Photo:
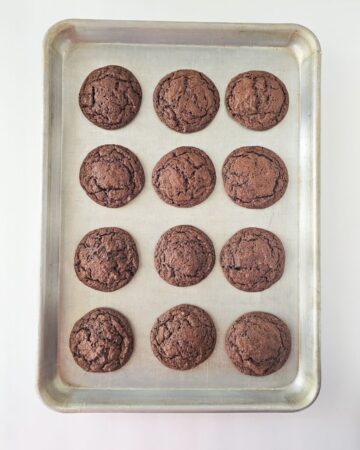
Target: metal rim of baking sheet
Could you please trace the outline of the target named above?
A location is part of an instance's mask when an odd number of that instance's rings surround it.
[[[41,294],[39,333],[39,358],[38,389],[43,402],[53,409],[64,412],[171,411],[206,412],[274,411],[283,412],[299,411],[310,405],[317,397],[320,387],[320,241],[319,231],[320,211],[320,65],[321,52],[319,43],[315,35],[305,27],[294,24],[183,23],[171,22],[105,21],[72,19],[59,22],[50,28],[44,39],[44,132],[42,240]],[[61,214],[61,164],[54,163],[54,154],[61,151],[61,133],[55,133],[52,106],[62,101],[61,92],[52,89],[57,77],[61,77],[61,59],[64,52],[70,47],[81,41],[89,43],[121,43],[142,44],[143,32],[156,44],[231,46],[273,46],[288,47],[298,60],[300,85],[299,114],[301,124],[299,146],[300,158],[306,158],[305,169],[300,175],[303,195],[299,199],[299,278],[306,277],[307,281],[300,296],[299,309],[299,357],[301,361],[296,377],[289,385],[270,389],[171,389],[167,388],[113,389],[82,388],[65,384],[57,372],[57,352],[58,310],[57,297],[59,290],[59,265]]]

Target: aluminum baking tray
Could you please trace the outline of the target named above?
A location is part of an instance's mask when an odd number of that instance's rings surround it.
[[[319,314],[319,191],[320,47],[316,38],[307,28],[292,24],[244,24],[145,22],[67,20],[54,25],[45,37],[44,172],[39,379],[39,390],[46,404],[59,411],[295,411],[306,407],[316,398],[320,384]],[[192,287],[178,288],[168,285],[157,274],[153,265],[153,249],[161,233],[176,224],[192,224],[204,230],[213,241],[218,256],[223,243],[240,228],[251,226],[263,227],[276,233],[283,241],[287,256],[285,272],[281,280],[269,289],[258,293],[246,293],[233,288],[223,276],[218,259],[215,268],[206,280]],[[289,360],[280,371],[265,377],[248,377],[237,371],[224,352],[224,336],[231,322],[243,313],[252,310],[261,310],[273,313],[285,320],[291,329],[293,345]],[[149,332],[157,316],[169,308],[183,302],[199,305],[208,311],[214,320],[218,335],[215,351],[208,360],[193,370],[181,372],[163,367],[152,354],[149,341]],[[133,356],[121,370],[105,374],[85,373],[74,362],[68,348],[69,333],[74,322],[89,310],[99,306],[110,306],[123,312],[131,322],[136,340]],[[119,226],[131,232],[137,242],[140,258],[140,267],[134,279],[126,287],[111,293],[96,292],[78,281],[73,268],[73,255],[77,244],[87,231],[104,226]],[[221,166],[231,150],[244,145],[260,145],[275,150],[286,163],[289,173],[289,184],[285,196],[273,206],[263,210],[252,210],[238,207],[226,196],[221,180]],[[162,76],[178,68],[190,68],[202,71],[214,81],[221,95],[221,107],[213,122],[202,131],[186,135],[174,132],[160,122],[153,110],[151,93]],[[125,208],[111,209],[99,206],[85,195],[78,181],[79,168],[85,155],[96,146],[109,143],[121,144],[135,151],[145,168],[146,185],[142,193]],[[94,68],[116,63],[130,69],[140,81],[143,91],[142,107],[135,120],[120,130],[110,131],[97,128],[83,116],[78,105],[78,91],[85,76]],[[169,150],[182,145],[193,145],[206,151],[214,163],[218,177],[216,188],[207,200],[194,208],[180,209],[168,206],[157,197],[151,185],[151,171],[158,159]],[[280,77],[288,88],[290,100],[288,114],[280,124],[268,131],[258,132],[244,129],[227,115],[224,103],[225,86],[235,74],[253,69],[270,71]]]

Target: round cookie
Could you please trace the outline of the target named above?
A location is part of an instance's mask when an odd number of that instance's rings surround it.
[[[228,355],[235,366],[243,373],[247,375],[258,376],[268,375],[277,371],[284,365],[288,358],[291,348],[291,335],[289,329],[285,323],[275,315],[263,312],[249,312],[239,317],[231,326],[227,333],[225,340],[225,345]]]
[[[108,372],[116,370],[124,366],[129,359],[133,351],[133,334],[128,320],[118,311],[108,308],[96,308],[86,314],[75,323],[70,334],[69,345],[75,362],[84,370],[90,372]]]
[[[207,235],[197,228],[189,225],[180,225],[167,230],[160,238],[156,246],[154,258],[155,267],[160,276],[168,283],[174,286],[182,287],[195,285],[208,276],[214,266],[215,260],[215,252],[213,244]]]
[[[206,76],[202,73],[194,70],[185,69],[172,72],[163,77],[155,88],[153,96],[153,102],[154,108],[160,120],[173,130],[183,133],[189,133],[201,130],[207,126],[214,118],[219,108],[219,94],[217,89],[213,82]]]
[[[165,202],[171,205],[185,208],[197,205],[204,201],[212,192],[215,186],[216,180],[216,173],[213,163],[205,152],[197,148],[188,146],[176,148],[165,155],[160,159],[154,168],[152,175],[152,181],[154,189],[160,198]]]
[[[127,284],[133,278],[138,268],[139,262],[138,255],[135,243],[130,234],[124,230],[114,227],[105,227],[91,231],[85,235],[78,245],[75,253],[74,262],[74,266],[76,274],[81,282],[94,289],[105,292],[110,292],[119,289]]]
[[[124,206],[138,195],[143,188],[145,180],[144,172],[141,163],[135,154],[128,149],[119,145],[102,145],[91,151],[86,157],[81,165],[79,177],[81,185],[89,197],[97,203],[110,208],[115,208]]]
[[[284,270],[285,260],[285,252],[282,243],[278,237],[269,231],[258,228],[244,228],[237,232],[226,242],[221,251],[220,258],[220,263],[225,276],[230,283],[238,289],[249,292],[255,292],[262,291],[268,288],[281,278]]]
[[[222,173],[225,190],[231,199],[237,204],[244,207],[254,209],[266,208],[279,200],[285,193],[288,183],[288,173],[285,165],[281,158],[274,152],[263,147],[255,146],[250,147],[242,147],[235,150],[226,158],[222,169]]]
[[[273,74],[263,71],[249,71],[238,75],[233,78],[228,85],[226,90],[225,101],[227,109],[231,116],[244,127],[254,130],[262,131],[272,128],[284,118],[288,110],[289,100],[288,92],[283,82]]]
[[[86,78],[81,87],[79,94],[79,105],[84,115],[94,124],[102,128],[110,130],[122,128],[134,119],[139,110],[141,104],[142,94],[141,86],[136,78],[130,71],[123,67],[114,65],[110,65],[93,70]]]
[[[162,314],[156,321],[151,331],[150,337],[151,345],[154,354],[161,363],[170,368],[178,370],[187,370],[195,367],[207,359],[213,351],[216,341],[216,330],[213,322],[211,318],[203,309],[192,305],[183,304],[174,307]]]

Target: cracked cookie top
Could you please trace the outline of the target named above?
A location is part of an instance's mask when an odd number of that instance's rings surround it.
[[[102,145],[91,151],[86,157],[81,165],[79,178],[81,185],[89,197],[97,203],[110,208],[122,207],[133,199],[140,193],[143,188],[145,180],[144,172],[141,163],[135,154],[128,149],[119,145]]]
[[[273,74],[263,71],[249,71],[235,76],[230,82],[227,87],[225,97],[225,104],[230,115],[238,122],[245,127],[254,130],[262,131],[272,128],[284,118],[288,110],[289,102],[289,97],[288,92],[283,82]]]
[[[235,150],[226,158],[222,169],[222,173],[225,190],[231,199],[238,205],[248,208],[265,208],[277,202],[285,193],[288,183],[288,173],[285,165],[281,158],[271,150],[257,146],[251,147],[242,147]]]
[[[291,347],[291,335],[289,329],[285,323],[275,315],[263,312],[250,312],[241,316],[232,324],[227,333],[225,340],[225,346],[229,357],[236,367],[244,374],[255,376],[262,376],[271,374],[280,369],[286,362],[290,353]]]
[[[141,86],[135,76],[127,69],[123,67],[114,65],[110,65],[93,70],[86,78],[81,87],[79,94],[79,105],[84,115],[94,124],[102,128],[110,130],[122,128],[134,119],[139,110],[141,104],[142,94]]]
[[[161,363],[170,368],[178,370],[187,370],[195,367],[207,359],[213,351],[216,341],[216,330],[213,321],[206,311],[198,307],[191,305],[183,304],[170,309],[160,316],[156,321],[151,331],[150,338],[151,346],[154,354]]]
[[[193,70],[184,69],[172,72],[163,77],[155,88],[153,96],[153,102],[154,108],[160,120],[173,130],[183,133],[189,133],[201,130],[207,126],[214,118],[219,108],[219,94],[215,85],[207,76],[200,72]]]
[[[100,291],[109,292],[119,289],[127,284],[134,276],[138,268],[139,262],[138,255],[135,243],[130,234],[124,230],[114,227],[104,227],[92,231],[86,234],[77,246],[74,259],[74,266],[76,274],[80,280],[86,285],[92,288]]]
[[[180,225],[167,230],[160,238],[155,249],[154,261],[156,270],[165,281],[174,286],[184,287],[194,285],[206,278],[213,268],[215,261],[215,252],[213,244],[207,235],[197,228],[189,225]]]
[[[268,288],[281,278],[284,270],[285,260],[285,252],[281,241],[276,235],[269,231],[259,228],[244,228],[237,232],[226,242],[221,251],[220,256],[220,263],[225,276],[230,283],[238,289],[249,292],[255,292],[262,291]]]
[[[108,308],[96,308],[86,314],[75,323],[70,334],[69,345],[75,362],[83,369],[89,372],[108,372],[116,370],[124,366],[131,356],[133,349],[133,334],[128,320],[118,311]]]
[[[185,208],[197,205],[204,201],[212,192],[215,186],[216,180],[216,176],[215,169],[211,160],[205,152],[195,147],[184,146],[176,148],[165,155],[160,159],[154,168],[152,175],[152,181],[154,189],[160,198],[165,202],[171,205]]]

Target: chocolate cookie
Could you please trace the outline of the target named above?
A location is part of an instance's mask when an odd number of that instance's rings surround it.
[[[287,90],[283,82],[272,74],[264,71],[249,71],[235,76],[230,82],[227,87],[225,101],[227,109],[231,116],[242,125],[250,129],[262,131],[273,127],[283,119],[287,113],[289,102],[289,98]]]
[[[131,122],[138,112],[141,104],[142,94],[141,86],[138,81],[132,73],[124,67],[114,65],[110,65],[93,70],[86,78],[81,87],[79,94],[79,104],[83,113],[91,122],[100,127],[109,130],[121,128]]]
[[[151,345],[154,354],[161,363],[170,368],[178,370],[187,370],[195,367],[207,359],[213,351],[216,341],[216,330],[213,322],[209,315],[202,309],[195,306],[184,304],[172,308],[160,316],[156,321],[151,331],[150,337]]]
[[[222,248],[220,256],[220,263],[226,278],[232,285],[241,290],[249,292],[255,292],[262,291],[268,288],[281,278],[284,270],[285,260],[285,252],[282,243],[278,237],[269,231],[258,228],[244,228],[233,235]]]
[[[133,351],[133,334],[128,320],[118,311],[108,308],[96,308],[86,314],[75,323],[71,332],[69,342],[70,349],[76,363],[84,370],[90,372],[108,372],[116,370],[124,366],[129,359]]]
[[[263,147],[254,146],[252,147],[242,147],[235,150],[226,158],[223,166],[222,173],[225,189],[230,198],[238,205],[248,208],[265,208],[275,203],[284,195],[288,182],[288,173],[285,165],[281,158],[274,152]]]
[[[143,168],[139,160],[135,154],[128,149],[119,145],[103,145],[94,149],[87,155],[82,164],[80,170],[80,184],[90,198],[100,205],[112,208],[120,207],[125,205],[137,196],[143,188],[145,179]]]
[[[109,292],[119,289],[127,284],[134,276],[138,268],[139,260],[135,242],[129,233],[119,228],[113,227],[104,227],[92,231],[86,234],[80,242],[76,250],[74,260],[74,265],[75,271],[80,281],[92,288],[100,291]]]
[[[286,324],[280,319],[274,315],[263,312],[249,312],[239,317],[231,326],[227,333],[225,343],[226,350],[231,360],[240,371],[245,374],[255,376],[262,376],[271,374],[280,369],[286,362],[290,353],[291,347],[291,337],[290,332]]]
[[[156,246],[154,259],[155,263],[155,267],[160,276],[167,282],[172,285],[182,287],[194,285],[206,278],[213,268],[215,261],[215,252],[213,244],[207,235],[203,232],[195,227],[188,225],[176,226],[166,231],[160,238]]]
[[[153,102],[155,110],[161,121],[165,123],[169,128],[182,133],[189,133],[201,130],[207,126],[214,118],[219,108],[219,94],[217,89],[211,80],[201,72],[186,69],[176,71],[168,74],[162,78],[156,87],[153,96]]]
[[[152,175],[152,181],[154,189],[160,198],[165,202],[171,205],[185,208],[194,206],[204,201],[211,193],[215,187],[216,179],[215,169],[212,162],[206,153],[198,148],[186,146],[187,147],[179,147],[166,154],[159,160],[154,169]]]

